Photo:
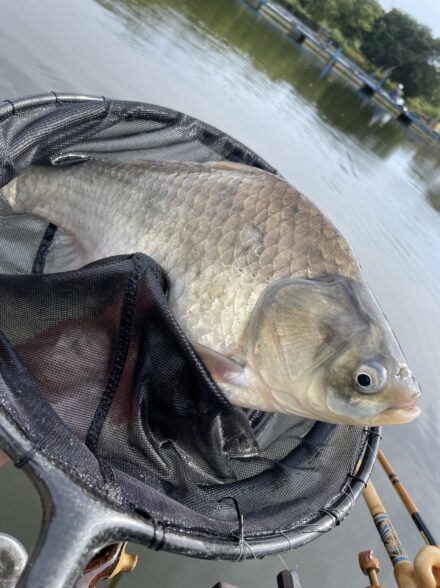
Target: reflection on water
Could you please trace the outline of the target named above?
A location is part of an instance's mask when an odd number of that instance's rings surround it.
[[[428,200],[437,211],[440,211],[440,149],[433,150],[429,145],[422,143],[414,153],[411,166],[413,174],[421,184],[426,186],[426,193]]]
[[[271,98],[273,93],[273,83],[283,86],[286,91],[294,91],[297,97],[301,97],[307,105],[314,104],[321,118],[343,132],[351,135],[383,157],[391,153],[404,136],[404,129],[395,123],[382,130],[369,123],[376,112],[384,112],[360,93],[352,92],[341,79],[332,74],[323,80],[318,79],[323,63],[309,52],[268,24],[266,20],[244,4],[235,2],[218,3],[211,1],[201,5],[200,1],[183,3],[176,0],[161,2],[142,2],[135,0],[128,0],[123,4],[109,0],[98,0],[102,5],[124,20],[132,43],[139,42],[139,36],[145,23],[162,37],[167,37],[187,50],[200,53],[205,64],[210,60],[216,68],[227,60],[237,72],[250,81],[253,91]],[[192,24],[191,35],[180,35],[182,25]],[[211,52],[206,52],[207,41],[210,45]],[[182,23],[182,13],[187,18],[186,22]],[[256,70],[265,77],[254,75]],[[166,51],[162,40],[159,45]]]
[[[381,125],[382,111],[343,82],[334,72],[320,80],[321,62],[265,22],[240,0],[86,0],[74,3],[41,0],[22,9],[18,3],[5,3],[0,21],[0,95],[5,98],[51,90],[84,92],[151,102],[185,111],[227,131],[259,153],[316,203],[335,222],[356,251],[371,286],[398,337],[424,392],[422,417],[411,425],[384,430],[384,447],[432,528],[440,528],[439,490],[440,416],[438,375],[440,308],[438,301],[440,286],[440,150],[420,141],[413,133],[393,120]],[[298,565],[303,587],[361,585],[363,580],[356,564],[357,551],[375,548],[383,564],[382,583],[393,585],[391,570],[362,502],[340,528],[285,558],[291,566]],[[282,566],[277,559],[235,565],[198,561],[143,551],[138,571],[122,580],[121,586],[143,587],[147,582],[165,587],[177,585],[208,588],[221,579],[242,587],[275,585],[275,575]],[[29,548],[37,523],[34,503],[24,499],[18,512],[0,501],[0,529],[16,533]],[[412,556],[422,545],[384,477],[377,472],[374,480]],[[10,469],[0,474],[1,481],[6,474],[9,484],[0,496],[10,502],[18,495],[31,492]]]

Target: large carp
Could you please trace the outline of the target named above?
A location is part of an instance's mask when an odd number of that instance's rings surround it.
[[[168,272],[171,283],[170,307],[220,388],[234,405],[295,414],[332,423],[370,425],[401,423],[415,418],[420,411],[415,404],[421,394],[391,329],[373,297],[351,249],[332,223],[309,201],[280,177],[253,168],[225,163],[144,162],[127,164],[93,160],[69,167],[30,167],[0,191],[14,212],[39,215],[73,235],[77,248],[76,267],[107,256],[140,251],[152,257]]]

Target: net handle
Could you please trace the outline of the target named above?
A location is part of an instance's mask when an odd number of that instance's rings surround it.
[[[4,447],[11,458],[29,474],[40,495],[43,514],[42,524],[36,545],[18,582],[16,588],[74,588],[79,577],[87,564],[102,548],[122,540],[129,540],[146,543],[154,540],[156,531],[151,523],[133,514],[126,514],[91,494],[59,468],[55,467],[49,460],[34,450],[28,440],[12,426],[0,412],[0,433]]]
[[[50,472],[45,472],[44,487],[39,489],[43,507],[43,522],[36,546],[18,583],[16,588],[74,588],[79,577],[87,564],[102,548],[126,538],[134,538],[140,532],[144,538],[150,533],[144,522],[111,508],[82,489],[62,472],[53,468]]]

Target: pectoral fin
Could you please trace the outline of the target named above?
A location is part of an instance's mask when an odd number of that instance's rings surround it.
[[[198,343],[192,345],[216,383],[229,401],[233,404],[237,406],[259,410],[268,411],[273,410],[273,404],[271,401],[271,395],[263,392],[259,386],[259,379],[247,364],[242,364],[230,357],[226,356]]]
[[[208,370],[215,381],[218,385],[234,383],[235,384],[239,384],[240,380],[245,375],[245,368],[231,358],[221,354],[205,346],[198,343],[193,343],[193,346],[203,363]]]

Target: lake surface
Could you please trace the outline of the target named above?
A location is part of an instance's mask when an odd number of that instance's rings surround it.
[[[440,376],[440,150],[423,142],[394,121],[380,127],[380,111],[333,75],[319,80],[322,64],[262,20],[239,0],[149,0],[79,0],[68,2],[41,0],[3,3],[0,24],[0,100],[53,90],[96,94],[155,103],[186,112],[228,132],[261,155],[313,201],[333,220],[357,253],[369,283],[386,314],[423,389],[422,417],[408,425],[385,429],[382,445],[435,535],[440,536]],[[322,586],[362,586],[367,583],[357,567],[357,553],[372,547],[382,562],[381,583],[394,586],[390,566],[362,500],[351,515],[340,527],[299,550],[285,555],[283,560],[300,574],[303,588]],[[206,562],[135,548],[141,559],[135,572],[121,580],[120,587],[210,587],[220,580],[245,588],[275,586],[275,575],[284,567],[279,558],[233,564]],[[37,532],[39,517],[38,498],[22,473],[7,465],[0,473],[0,530],[14,534],[30,549]],[[414,556],[423,543],[378,466],[372,477],[410,554]]]

